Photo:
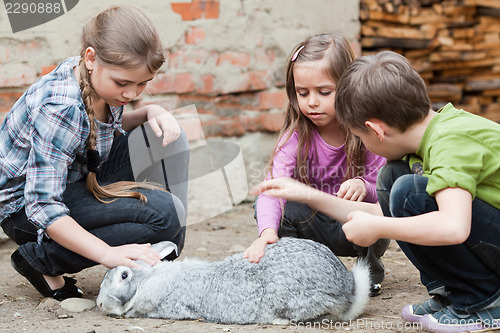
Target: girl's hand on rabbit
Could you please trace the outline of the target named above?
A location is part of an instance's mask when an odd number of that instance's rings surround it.
[[[367,193],[365,183],[362,179],[357,178],[353,179],[350,179],[341,184],[339,191],[336,193],[337,197],[348,200],[362,202],[365,197]]]
[[[139,268],[143,267],[134,261],[140,260],[152,266],[160,262],[160,254],[151,248],[151,244],[128,244],[120,246],[109,247],[109,249],[102,258],[101,263],[108,268],[113,268],[117,266],[125,266],[133,268]]]
[[[159,137],[163,134],[163,140],[162,145],[165,146],[179,138],[181,131],[180,127],[176,119],[172,115],[172,114],[161,107],[157,105],[147,105],[147,116],[148,122],[156,136]]]
[[[258,263],[264,255],[267,244],[276,243],[279,239],[275,230],[271,228],[267,228],[262,232],[260,237],[253,242],[245,251],[243,255],[243,259],[248,259],[249,262]]]
[[[306,202],[310,197],[310,191],[315,191],[314,189],[298,181],[291,178],[283,177],[262,182],[252,189],[250,190],[250,194],[254,195],[258,195],[263,194],[282,198],[293,201]]]

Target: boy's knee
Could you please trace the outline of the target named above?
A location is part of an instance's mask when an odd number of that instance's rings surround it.
[[[407,174],[411,173],[409,168],[408,161],[398,160],[396,161],[389,161],[379,170],[377,178],[377,189],[390,189],[396,180],[400,177]]]
[[[395,181],[390,193],[390,209],[392,216],[397,217],[415,216],[432,211],[437,210],[437,205],[434,198],[429,195],[426,190],[428,179],[423,176],[412,174],[408,174],[400,177]]]

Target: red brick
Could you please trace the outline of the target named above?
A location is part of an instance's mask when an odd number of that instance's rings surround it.
[[[239,117],[235,117],[235,118],[228,120],[221,120],[220,123],[222,127],[221,129],[221,133],[220,134],[224,136],[240,136],[244,134],[245,134],[245,129],[239,119]]]
[[[145,92],[152,95],[156,94],[175,93],[186,93],[193,92],[195,88],[195,83],[192,74],[188,73],[181,73],[177,74],[171,73],[163,73],[156,75],[155,79],[150,82],[146,87]]]
[[[190,27],[188,31],[186,32],[185,36],[185,40],[186,44],[197,44],[204,40],[205,38],[205,32],[203,28],[199,27]]]
[[[160,106],[169,111],[173,111],[177,108],[179,103],[179,99],[177,95],[173,95],[169,96],[158,98],[151,99],[146,101],[144,100],[139,101],[134,103],[134,109],[140,108],[140,107],[151,104],[155,104]]]
[[[194,0],[190,3],[171,3],[171,7],[174,12],[180,14],[183,21],[189,21],[194,20],[202,18],[209,19],[217,19],[219,16],[219,1],[213,0]]]
[[[258,48],[255,52],[255,58],[257,65],[263,65],[267,67],[268,66],[272,65],[276,58],[275,52],[271,50],[267,50],[262,48]]]
[[[248,90],[262,90],[267,89],[270,83],[271,79],[271,73],[267,70],[262,70],[258,71],[253,71],[249,72],[250,85],[250,89]]]
[[[198,64],[202,64],[206,62],[212,56],[216,56],[211,54],[205,50],[197,49],[192,50],[180,50],[177,52],[172,53],[168,55],[168,67],[173,69],[184,68],[186,64],[191,64],[193,63]]]
[[[195,89],[195,83],[193,79],[193,77],[191,73],[180,73],[175,76],[174,85],[174,92],[179,93],[186,93],[193,92]]]
[[[20,92],[1,92],[0,95],[0,112],[8,112],[19,98],[21,97],[22,93]]]
[[[269,92],[271,91],[265,91],[258,93],[259,106],[261,110],[272,109],[284,109],[287,99],[286,93],[284,89],[276,91]]]
[[[43,76],[53,71],[57,66],[58,65],[51,65],[47,66],[43,66],[41,69],[40,76]]]
[[[205,94],[209,94],[214,92],[214,76],[212,75],[201,75],[200,78],[201,82],[201,86],[196,89],[197,94],[198,93]]]
[[[222,53],[219,57],[216,64],[217,66],[227,64],[231,64],[231,65],[243,68],[248,68],[250,64],[251,59],[251,55],[249,53],[237,52],[225,52],[227,53]]]
[[[285,116],[285,112],[282,110],[278,111],[272,112],[263,112],[261,116],[259,117],[258,117],[257,121],[261,123],[263,128],[268,131],[275,132],[279,131],[282,127],[284,122]]]
[[[169,73],[161,73],[156,75],[154,79],[146,86],[145,92],[151,94],[170,93],[174,91],[175,74]]]

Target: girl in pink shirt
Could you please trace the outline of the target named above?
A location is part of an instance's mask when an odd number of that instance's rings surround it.
[[[321,34],[311,36],[297,46],[289,59],[286,75],[286,89],[289,101],[284,126],[272,157],[270,171],[266,179],[285,177],[292,177],[320,190],[347,200],[377,202],[375,184],[378,170],[385,164],[385,159],[366,150],[361,141],[338,123],[335,113],[335,97],[336,85],[343,72],[354,59],[354,55],[349,43],[342,34]],[[341,223],[319,212],[314,211],[305,204],[294,202],[286,202],[277,198],[261,195],[255,205],[257,222],[259,227],[259,236],[244,253],[250,262],[258,262],[265,252],[266,245],[275,242],[281,237],[288,236],[311,239],[326,245],[338,256],[366,257],[371,267],[372,295],[377,295],[380,291],[380,284],[384,277],[384,268],[380,259],[390,242],[384,239],[367,248],[360,247],[346,240]]]

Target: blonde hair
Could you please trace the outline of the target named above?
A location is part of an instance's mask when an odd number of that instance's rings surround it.
[[[312,143],[312,137],[315,126],[310,119],[304,116],[300,110],[295,88],[295,82],[293,74],[294,65],[299,62],[325,60],[327,64],[326,72],[334,82],[338,82],[346,69],[354,60],[355,56],[347,39],[341,33],[325,33],[308,37],[305,41],[297,45],[289,57],[286,72],[286,92],[289,100],[286,112],[284,125],[279,135],[279,139],[272,156],[270,164],[271,176],[273,161],[277,153],[290,138],[294,131],[298,132],[297,160],[295,177],[303,183],[310,184],[308,176],[308,167],[307,162]],[[360,139],[350,133],[346,127],[340,127],[346,136],[345,147],[347,159],[347,169],[343,180],[347,180],[361,174],[364,161],[364,149]]]
[[[119,66],[125,68],[135,68],[145,64],[153,75],[160,68],[165,61],[164,51],[158,31],[151,20],[141,9],[131,6],[110,7],[88,21],[83,28],[81,36],[81,47],[79,69],[80,86],[82,93],[82,97],[89,119],[89,135],[86,141],[89,164],[97,164],[91,158],[100,158],[96,150],[96,127],[94,107],[95,103],[98,98],[91,81],[91,75],[85,65],[85,53],[88,47],[94,48],[97,61],[103,65]],[[97,199],[105,203],[104,198],[134,197],[146,202],[146,197],[141,193],[130,190],[141,187],[159,189],[155,185],[125,181],[115,183],[101,187],[97,182],[95,170],[89,170],[87,181],[87,186]]]

